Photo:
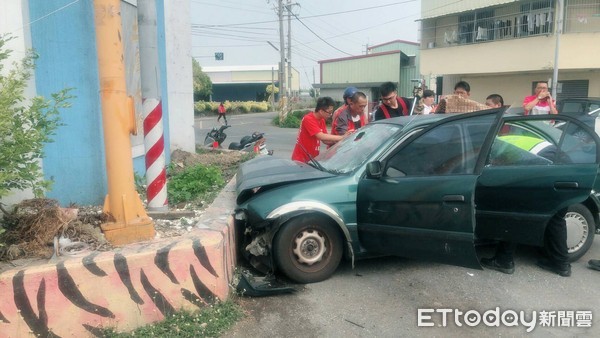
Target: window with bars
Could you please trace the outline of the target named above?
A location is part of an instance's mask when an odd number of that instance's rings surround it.
[[[555,25],[555,0],[538,0],[536,1],[522,1],[509,4],[465,12],[458,15],[432,19],[424,22],[422,38],[423,46],[444,46],[479,43],[490,41],[506,39],[513,39],[541,35],[553,34]],[[581,2],[592,2],[595,0],[574,0]]]

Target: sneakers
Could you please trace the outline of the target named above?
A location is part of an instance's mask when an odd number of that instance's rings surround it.
[[[595,270],[596,270],[600,271],[600,260],[594,259],[592,259],[588,261],[588,268]]]
[[[497,257],[493,257],[489,258],[483,258],[480,260],[480,264],[485,267],[489,269],[495,270],[506,274],[513,274],[515,270],[514,266],[514,262],[504,263],[499,263],[496,258]]]
[[[545,270],[553,272],[563,277],[569,277],[571,274],[571,265],[567,263],[564,265],[558,264],[553,262],[546,259],[541,259],[535,264],[537,265],[541,268]]]

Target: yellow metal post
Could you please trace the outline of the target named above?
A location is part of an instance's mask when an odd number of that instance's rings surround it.
[[[135,189],[134,181],[130,134],[136,132],[134,107],[132,98],[128,97],[126,91],[125,68],[123,53],[121,7],[121,0],[94,0],[97,51],[98,55],[100,85],[108,186],[108,194],[105,199],[103,211],[111,216],[110,221],[100,225],[108,241],[115,245],[120,245],[153,238],[155,234],[154,224],[147,215],[142,203]]]

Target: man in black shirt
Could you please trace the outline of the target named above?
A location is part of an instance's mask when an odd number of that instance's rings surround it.
[[[391,82],[386,82],[380,85],[380,92],[382,103],[377,109],[375,113],[374,119],[379,120],[394,117],[410,115],[410,108],[412,103],[410,99],[403,97],[397,97],[397,89],[395,84]]]

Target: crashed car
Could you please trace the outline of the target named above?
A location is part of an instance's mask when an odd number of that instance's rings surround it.
[[[240,165],[237,176],[236,232],[238,249],[253,266],[264,272],[278,271],[299,283],[319,282],[331,276],[343,258],[351,260],[374,256],[391,255],[431,260],[465,267],[481,269],[476,251],[477,243],[501,240],[544,247],[546,226],[550,218],[561,209],[568,207],[567,220],[569,253],[571,261],[580,258],[591,246],[598,221],[599,195],[594,188],[598,171],[600,141],[593,130],[571,117],[552,115],[521,116],[505,114],[501,108],[472,113],[397,117],[375,122],[360,129],[306,164],[272,157],[259,157]],[[590,135],[585,140],[569,134],[569,130],[583,130]]]

